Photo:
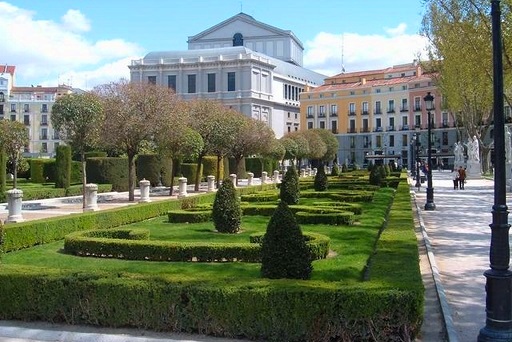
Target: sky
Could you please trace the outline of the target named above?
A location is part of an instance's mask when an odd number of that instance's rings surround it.
[[[419,34],[424,10],[421,0],[321,0],[315,1],[293,0],[146,0],[142,1],[128,0],[13,0],[0,2],[0,65],[16,65],[16,86],[28,86],[32,85],[53,86],[64,84],[83,89],[91,89],[97,85],[113,82],[129,77],[128,64],[152,51],[176,51],[187,50],[188,37],[193,36],[241,12],[251,15],[256,20],[294,33],[304,44],[304,67],[329,76],[341,73],[342,64],[347,72],[384,68],[393,65],[412,62],[419,54],[425,59],[426,39]]]

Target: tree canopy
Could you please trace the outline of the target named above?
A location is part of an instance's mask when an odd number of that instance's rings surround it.
[[[29,132],[26,126],[22,123],[18,121],[4,120],[0,120],[0,147],[5,153],[9,162],[13,164],[14,175],[13,184],[13,188],[16,188],[17,184],[17,165],[21,157],[22,152],[29,142]]]

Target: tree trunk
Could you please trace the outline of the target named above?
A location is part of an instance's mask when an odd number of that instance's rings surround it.
[[[15,158],[13,162],[14,169],[13,172],[13,189],[16,189],[17,185],[17,158]]]
[[[217,162],[216,179],[216,184],[217,190],[220,186],[221,179],[220,174],[220,166],[222,161],[222,157],[221,155],[217,155]]]
[[[239,168],[240,163],[243,158],[243,155],[240,159],[240,157],[235,157],[235,172],[237,175],[236,180],[236,184],[234,185],[238,186],[239,180],[238,174]]]
[[[194,189],[196,192],[199,191],[199,187],[200,179],[201,168],[203,156],[201,153],[198,157],[197,170],[196,169],[195,182],[195,187]]]
[[[80,153],[81,160],[82,174],[82,206],[84,210],[86,207],[86,186],[87,182],[86,173],[86,165],[85,154],[83,150]]]
[[[128,172],[129,192],[129,200],[130,202],[134,201],[135,180],[135,153],[129,151],[128,156],[128,164],[129,168]]]
[[[172,158],[171,177],[171,182],[170,187],[169,196],[173,196],[174,179],[177,173],[179,165],[181,164],[181,162],[179,158]]]

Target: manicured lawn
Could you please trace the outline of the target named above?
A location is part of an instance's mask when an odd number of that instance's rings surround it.
[[[8,253],[2,259],[3,264],[10,267],[34,266],[46,268],[69,269],[81,272],[96,271],[106,271],[110,273],[160,275],[166,278],[176,280],[185,280],[257,283],[262,281],[259,275],[260,264],[244,263],[151,262],[93,258],[63,254],[63,241],[51,243],[19,251]],[[331,254],[328,259],[313,261],[312,280],[352,284],[360,282],[368,260],[372,252],[390,202],[393,197],[394,189],[381,189],[375,193],[374,200],[370,203],[365,203],[362,215],[358,216],[356,226],[301,225],[303,232],[313,232],[327,235],[331,240]],[[214,231],[213,222],[190,224],[169,224],[166,215],[149,220],[133,224],[129,227],[150,229],[150,238],[156,240],[189,242],[200,241],[223,242],[248,242],[251,234],[264,231],[270,218],[261,216],[243,216],[242,232],[238,234],[220,234]],[[320,201],[318,199],[301,199],[300,204],[307,204]]]

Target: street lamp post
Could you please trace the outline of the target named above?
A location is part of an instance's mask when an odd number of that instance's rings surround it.
[[[492,210],[490,253],[490,269],[485,271],[486,283],[486,326],[479,331],[478,342],[489,341],[512,341],[512,273],[509,269],[510,255],[509,237],[508,210],[506,203],[506,178],[505,155],[504,116],[502,48],[500,0],[491,0],[493,60],[493,95],[495,164],[494,187],[494,204]]]
[[[428,141],[427,148],[428,146],[427,161],[428,168],[427,175],[427,190],[426,188],[427,199],[424,208],[426,210],[435,210],[434,195],[434,191],[432,183],[432,173],[431,150],[432,146],[431,127],[432,126],[431,121],[431,111],[434,109],[433,104],[434,97],[429,91],[424,98],[425,105],[428,115]]]

